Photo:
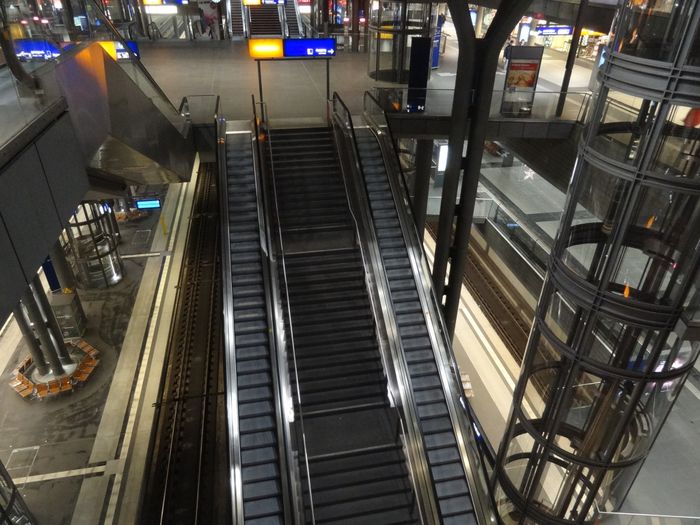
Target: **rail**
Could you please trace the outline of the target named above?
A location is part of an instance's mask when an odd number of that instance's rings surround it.
[[[400,171],[400,163],[392,167],[398,160],[386,115],[377,101],[370,93],[366,91],[364,100],[365,108],[364,116],[378,139],[382,152],[395,202],[406,204],[397,207],[399,217],[413,271],[419,282],[418,289],[423,309],[426,314],[427,326],[436,356],[441,362],[438,368],[440,374],[445,397],[458,441],[464,468],[472,494],[475,511],[480,524],[491,523],[495,518],[495,507],[489,486],[485,462],[490,454],[488,447],[483,446],[483,440],[478,440],[476,435],[480,427],[461,388],[461,380],[459,370],[445,324],[439,308],[440,303],[434,293],[429,266],[409,205],[408,186]],[[368,105],[375,105],[381,109],[368,114]]]
[[[229,220],[227,192],[226,139],[226,120],[221,116],[217,121],[217,143],[216,147],[218,172],[220,211],[220,224],[222,267],[223,328],[225,345],[226,387],[227,392],[237,392],[237,379],[235,355],[235,334],[234,330],[231,264],[230,251],[226,249],[230,244]],[[232,478],[230,485],[231,492],[232,514],[235,523],[243,523],[243,504],[241,470],[240,439],[238,405],[236,397],[227,395],[226,400],[228,427],[229,457],[229,471]]]
[[[557,117],[557,105],[560,95],[560,91],[519,91],[515,89],[493,90],[489,119],[542,120],[563,120],[584,122],[591,100],[591,93],[586,90],[572,90],[568,92],[562,115]],[[374,99],[382,110],[394,114],[409,113],[419,113],[427,116],[450,117],[455,90],[449,89],[390,88],[380,87],[374,89]],[[417,108],[420,104],[422,109]]]
[[[274,181],[274,162],[269,134],[266,107],[263,102],[255,103],[255,96],[252,96],[256,142],[256,152],[257,160],[262,172],[262,188],[264,210],[258,210],[272,220],[273,227],[267,221],[266,237],[268,244],[267,248],[270,265],[272,296],[275,307],[274,322],[275,336],[279,347],[287,355],[290,347],[295,374],[297,404],[299,408],[299,433],[294,436],[290,435],[290,445],[295,452],[301,453],[305,469],[309,473],[309,467],[304,420],[301,401],[301,391],[298,379],[299,375],[290,302],[282,232],[279,223],[280,212],[277,191]],[[295,474],[292,484],[292,502],[295,507],[295,517],[299,523],[303,522],[304,511],[302,501],[301,476]],[[306,488],[310,505],[311,523],[315,524],[313,497],[310,476],[306,475]],[[289,421],[294,421],[294,404],[285,405],[284,413]],[[282,298],[278,279],[273,278],[276,274],[284,279],[285,297]],[[281,366],[289,362],[288,356],[279,355],[277,363]],[[267,145],[266,155],[269,160],[269,174],[263,151],[263,143]],[[285,320],[288,327],[288,337],[284,337],[285,331]],[[257,109],[258,104],[260,108],[259,116]],[[271,231],[274,226],[276,235]],[[299,442],[292,442],[295,437]],[[291,391],[288,397],[291,401]],[[282,307],[284,301],[286,309]]]
[[[410,383],[400,339],[397,333],[395,315],[390,302],[388,279],[378,251],[378,242],[366,214],[359,221],[353,210],[354,206],[349,206],[358,231],[362,231],[365,242],[359,243],[366,275],[369,280],[368,288],[374,313],[382,312],[383,322],[377,322],[377,328],[381,335],[379,340],[386,371],[393,390],[397,391],[400,404],[400,416],[399,421],[404,435],[409,440],[406,447],[414,492],[418,497],[417,502],[423,523],[439,523],[439,517],[435,495],[425,455],[426,448],[415,411],[416,404]],[[364,177],[351,113],[339,95],[334,91],[332,98],[333,123],[338,125],[350,144],[352,152],[352,163],[356,176]],[[348,190],[348,196],[353,195],[359,200],[357,208],[369,210],[369,204],[361,183]],[[387,345],[390,357],[386,356]],[[345,177],[346,183],[350,177]]]

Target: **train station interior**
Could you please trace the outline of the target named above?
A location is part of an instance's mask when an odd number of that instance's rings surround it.
[[[382,0],[0,0],[0,525],[207,524],[700,525],[700,280],[700,0],[481,0],[477,2]]]

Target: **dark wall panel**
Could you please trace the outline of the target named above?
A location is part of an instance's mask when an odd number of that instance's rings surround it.
[[[56,205],[58,216],[64,224],[73,212],[77,205],[83,198],[88,189],[88,181],[83,158],[69,115],[65,114],[37,141],[36,145],[43,168]]]
[[[17,302],[27,284],[19,263],[4,225],[0,220],[0,326],[3,324]]]
[[[7,231],[13,243],[20,263],[25,275],[32,275],[38,268],[46,257],[49,248],[58,236],[62,228],[51,195],[36,148],[32,146],[24,152],[0,174],[0,209]]]

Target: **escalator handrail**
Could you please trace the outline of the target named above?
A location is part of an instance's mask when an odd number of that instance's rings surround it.
[[[439,523],[439,518],[435,490],[432,482],[425,452],[426,448],[416,412],[416,404],[413,391],[410,387],[409,374],[406,364],[401,340],[395,328],[397,325],[394,311],[390,304],[388,279],[378,251],[378,244],[371,221],[365,217],[362,228],[367,238],[359,243],[366,275],[374,276],[373,284],[378,296],[379,305],[371,291],[369,295],[374,312],[381,308],[385,328],[386,342],[379,340],[380,346],[389,345],[390,360],[387,364],[387,372],[397,387],[400,399],[399,420],[403,434],[408,440],[407,446],[412,485],[417,498],[420,515],[423,523]],[[348,136],[351,146],[355,177],[364,178],[360,154],[351,113],[338,93],[334,92],[332,98],[332,108],[335,122],[342,126],[342,131]],[[370,214],[365,189],[359,205]],[[350,210],[359,232],[360,223],[354,213],[351,205]],[[364,183],[360,182],[360,188],[364,188]],[[338,111],[343,110],[344,118]]]
[[[252,96],[255,152],[253,156],[260,242],[262,251],[264,285],[266,300],[266,311],[269,322],[268,327],[272,334],[269,340],[271,351],[272,371],[276,394],[275,411],[280,451],[279,464],[281,470],[284,523],[301,523],[300,518],[303,512],[298,487],[299,480],[298,472],[294,468],[295,462],[288,461],[292,449],[292,434],[287,415],[290,396],[289,380],[287,368],[286,349],[283,332],[276,321],[282,318],[279,311],[280,299],[276,270],[276,261],[270,255],[270,229],[264,180],[264,166],[260,149],[260,132],[254,96]]]
[[[401,173],[398,177],[395,169],[391,169],[389,159],[392,155],[387,149],[393,150],[393,161],[399,162],[386,115],[382,109],[386,127],[386,131],[367,113],[365,104],[364,115],[377,139],[382,150],[385,166],[399,217],[414,274],[417,279],[417,289],[425,312],[429,316],[426,323],[436,356],[439,357],[438,367],[445,396],[460,450],[460,454],[472,497],[478,523],[483,524],[490,523],[494,515],[493,501],[489,493],[484,494],[489,483],[479,478],[478,470],[484,470],[482,451],[475,433],[474,413],[466,408],[469,404],[461,387],[461,379],[457,362],[433,286],[431,275],[425,252],[413,219],[408,188]],[[365,102],[369,98],[377,107],[381,108],[378,102],[369,92],[365,92]],[[469,450],[468,444],[474,445],[473,452]]]
[[[266,233],[268,258],[270,265],[271,275],[276,275],[284,280],[286,310],[288,315],[284,315],[279,279],[270,278],[275,308],[273,328],[278,346],[278,365],[288,364],[288,356],[287,347],[291,348],[291,356],[294,364],[297,401],[299,408],[299,425],[301,430],[302,452],[306,470],[308,497],[310,505],[311,523],[315,525],[315,516],[308,458],[308,452],[299,381],[299,377],[290,299],[282,233],[279,221],[280,214],[277,190],[274,181],[274,161],[272,155],[271,143],[265,106],[263,102],[257,103],[252,95],[258,162],[261,172],[265,172],[260,181],[263,198],[264,214],[268,217]],[[300,476],[295,475],[295,480],[291,478],[293,494],[292,502],[295,508],[294,519],[302,524],[304,513],[300,488]],[[264,132],[270,164],[270,173],[268,174],[264,161],[261,138]],[[290,334],[285,342],[284,331],[285,316]],[[256,105],[261,106],[261,115],[257,116]],[[275,236],[272,232],[270,222],[274,223]],[[294,414],[293,402],[288,412]],[[265,180],[269,180],[271,184],[267,185]],[[291,390],[288,398],[292,400]],[[260,128],[263,124],[265,131]],[[293,447],[290,440],[289,446]]]
[[[229,221],[226,155],[226,120],[222,117],[217,120],[217,138],[216,151],[217,157],[220,211],[220,219],[222,268],[222,289],[224,342],[226,398],[229,457],[229,469],[231,478],[230,487],[230,493],[232,508],[232,515],[235,523],[244,523],[243,516],[243,500],[241,470],[240,437],[240,432],[237,395],[237,376],[235,356],[235,334],[234,327],[231,265]]]

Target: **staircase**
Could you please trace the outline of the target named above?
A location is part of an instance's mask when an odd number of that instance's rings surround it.
[[[285,305],[288,300],[291,325],[287,327],[294,344],[296,367],[290,350],[290,375],[296,404],[298,380],[301,403],[294,408],[303,417],[309,469],[301,460],[300,469],[304,478],[306,521],[320,523],[386,524],[391,523],[418,523],[418,514],[406,464],[396,411],[390,406],[370,302],[367,294],[362,257],[355,239],[355,231],[330,130],[326,128],[271,131],[272,158],[268,160],[273,170],[284,248],[286,287],[282,286]]]
[[[287,0],[285,3],[285,11],[288,30],[288,38],[301,38],[302,36],[299,26],[297,12],[297,5],[295,0]]]
[[[263,5],[259,6],[250,6],[248,10],[250,18],[250,37],[272,36],[281,37],[283,33],[277,5]]]
[[[231,8],[231,15],[232,33],[233,37],[245,37],[245,31],[243,21],[243,9],[241,0],[229,0]]]

